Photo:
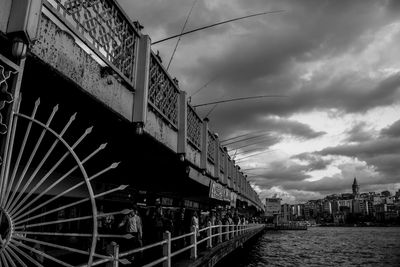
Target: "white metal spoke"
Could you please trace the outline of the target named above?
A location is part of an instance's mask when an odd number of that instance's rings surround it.
[[[9,246],[13,248],[13,249],[19,253],[31,262],[37,266],[42,267],[44,266],[35,260],[33,258],[23,251],[16,246],[14,245],[15,244],[20,245],[19,243],[13,240],[12,241],[14,244],[9,244],[11,245]]]
[[[16,220],[33,212],[40,208],[49,204],[63,196],[68,193],[85,184],[85,182],[81,182],[75,185],[76,186],[71,187],[63,192],[62,192],[54,197],[46,201],[41,204],[30,210],[29,210],[19,217],[16,217]],[[118,165],[118,163],[113,163],[108,167],[89,178],[89,181],[91,181],[96,178],[108,171],[117,167]],[[13,214],[14,218],[16,216],[21,212],[15,212],[17,213]]]
[[[8,263],[3,253],[0,253],[1,259],[1,264],[0,265],[3,266],[4,264],[5,267],[9,267]]]
[[[32,121],[29,121],[24,137],[20,150],[19,154],[22,156],[26,143],[27,140],[31,130],[32,125]],[[9,160],[8,162],[3,162],[0,177],[4,178],[1,181],[1,187],[3,191],[3,183],[5,179],[5,166],[10,164]],[[35,105],[30,118],[34,118],[36,114],[37,110],[38,107],[40,103],[40,99],[38,99],[35,103]],[[8,139],[6,142],[5,155],[6,153],[5,158],[8,158],[8,147],[10,135],[8,133],[7,137]],[[21,182],[25,172],[22,173],[24,174],[20,176],[18,184]],[[3,202],[7,200],[3,198]],[[15,195],[16,189],[15,190],[13,195]],[[26,171],[25,168],[24,171]]]
[[[19,221],[16,219],[14,219],[14,225],[18,225],[25,222],[30,221],[35,219],[58,211],[63,210],[70,207],[75,206],[90,200],[90,197],[88,197],[69,204],[67,204],[58,208],[33,216],[21,221]],[[128,186],[120,186],[120,187],[109,190],[110,191],[103,192],[97,195],[95,195],[95,198],[101,197],[106,195],[117,191],[123,190]]]
[[[33,192],[33,191],[37,189],[37,187],[36,187],[28,193],[24,199],[18,203],[18,204],[14,209],[13,207],[18,201],[28,187],[31,183],[39,170],[47,159],[51,152],[53,150],[56,143],[55,143],[53,147],[49,150],[43,158],[39,165],[29,179],[14,202],[15,203],[8,208],[11,210],[9,214],[13,214],[15,210],[19,208]],[[61,163],[65,160],[68,155],[70,155],[70,151],[67,151],[58,161],[49,171],[39,183],[38,182],[39,186],[46,180]],[[92,127],[89,127],[84,133],[72,147],[73,150],[92,130]]]
[[[7,245],[6,250],[10,252],[10,253],[17,261],[22,267],[27,267],[27,266],[17,254],[12,250],[10,246],[8,246]]]
[[[114,257],[95,253],[96,245],[98,238],[129,239],[134,237],[130,234],[121,235],[115,234],[99,234],[97,229],[98,219],[103,217],[130,213],[129,209],[98,214],[95,199],[126,189],[127,185],[122,185],[106,191],[94,194],[91,181],[117,167],[120,163],[113,163],[89,177],[83,165],[106,148],[106,143],[101,145],[81,160],[76,153],[76,148],[92,131],[93,127],[87,128],[73,144],[69,145],[64,137],[76,118],[76,113],[70,116],[60,132],[56,132],[52,127],[59,124],[51,123],[61,116],[55,116],[58,111],[58,105],[54,106],[44,123],[38,119],[40,99],[36,101],[30,115],[25,115],[19,111],[22,98],[18,98],[10,120],[10,130],[7,134],[3,162],[0,173],[0,216],[5,216],[8,222],[8,227],[5,242],[0,249],[0,267],[35,266],[44,266],[37,257],[44,258],[53,264],[69,267],[74,266],[66,258],[61,259],[50,251],[61,251],[86,257],[86,266],[91,266],[94,258],[111,261]],[[79,205],[86,205],[90,203],[89,212],[71,212],[72,216],[55,218],[54,214],[71,209],[79,209]],[[75,222],[84,222],[85,226],[90,219],[90,227],[81,233],[66,223]],[[68,201],[71,193],[87,193],[78,200]],[[70,238],[80,238],[89,242],[77,243],[77,249]],[[66,231],[59,232],[55,230],[58,226],[67,227]],[[51,247],[49,251],[42,251],[37,245]],[[62,237],[66,237],[67,243],[62,242]],[[45,240],[38,240],[39,236]],[[81,151],[86,151],[84,146]]]
[[[76,165],[72,168],[55,182],[52,184],[47,188],[41,192],[38,196],[28,203],[14,214],[15,217],[33,204],[44,195],[52,189],[66,178],[72,173],[79,168],[79,165]],[[82,159],[82,164],[83,164],[90,159],[100,151],[104,149],[106,146],[106,144],[101,144],[103,145],[100,145],[98,149],[97,149],[93,152],[87,157],[83,160]],[[32,212],[28,212],[28,213],[23,214],[23,216],[28,214]],[[18,219],[17,217],[16,220]]]
[[[4,254],[11,265],[12,267],[16,267],[15,263],[14,262],[9,254],[7,250],[3,250],[2,253]]]
[[[73,218],[66,219],[62,219],[58,220],[45,222],[33,224],[29,224],[21,226],[15,226],[16,231],[17,230],[21,229],[30,228],[41,226],[50,225],[68,222],[79,221],[90,219],[94,218],[93,217],[92,215],[87,215],[89,216],[84,216]],[[123,214],[127,211],[126,210],[122,210],[122,211],[106,213],[97,215],[97,218],[102,217],[114,215]]]
[[[35,171],[31,176],[31,178],[27,183],[26,187],[28,186],[36,175],[39,170],[44,163],[52,152],[59,141],[59,139],[56,139],[38,166]],[[56,164],[53,169],[48,172],[41,180],[40,182],[35,185],[35,186],[29,193],[20,203],[21,206],[28,198],[29,198],[31,194],[37,190],[40,186],[51,174],[56,168],[58,165]],[[60,137],[63,136],[71,124],[74,119],[75,121],[76,114],[76,112],[70,119],[60,134]],[[58,110],[58,104],[53,110],[51,117],[52,118],[57,110]],[[48,127],[50,122],[49,122],[45,125]],[[68,154],[70,153],[66,153],[65,158]],[[61,159],[59,163],[63,162],[62,161]],[[24,192],[24,190],[21,191]],[[12,209],[12,207],[9,208]]]
[[[13,199],[20,186],[22,181],[26,174],[26,173],[30,166],[42,141],[44,136],[46,132],[46,128],[44,128],[41,133],[40,137],[38,139],[32,152],[31,153],[27,163],[25,166],[23,173],[20,178],[19,182],[15,188],[14,187],[14,192],[12,197],[10,198],[5,206],[7,210],[10,205],[10,204],[14,202],[15,203],[18,199],[18,197],[16,201],[13,201]],[[53,115],[50,115],[50,116],[47,123],[49,124],[51,121],[53,117]],[[17,196],[20,196],[25,189],[23,190],[21,190],[19,195]],[[32,120],[35,118],[31,117],[31,121]],[[54,109],[52,114],[55,113]]]
[[[3,178],[3,186],[0,192],[1,192],[2,196],[7,194],[7,193],[8,184],[9,182],[11,187],[12,185],[13,180],[8,181],[9,176],[9,172],[11,164],[8,164],[11,162],[14,144],[16,128],[17,127],[18,117],[14,116],[12,116],[12,126],[9,138],[9,144],[6,149],[9,151],[6,156],[5,163],[5,170]],[[7,196],[1,199],[0,200],[0,206],[2,206],[3,202],[3,200],[7,199]],[[16,108],[18,111],[20,102],[20,98],[18,98],[18,102]],[[14,110],[13,113],[14,115]]]
[[[20,242],[18,245],[23,247],[33,252],[34,252],[39,255],[49,259],[60,264],[61,265],[69,267],[73,267],[74,266],[63,261],[57,259],[49,255],[42,251],[40,251],[34,248],[28,246]]]
[[[51,243],[43,241],[33,239],[19,236],[18,236],[15,238],[22,240],[47,246],[55,248],[72,252],[79,253],[77,254],[89,255],[89,252],[69,247]],[[95,256],[99,258],[108,259],[112,258],[111,256],[107,256],[99,254],[94,254]]]

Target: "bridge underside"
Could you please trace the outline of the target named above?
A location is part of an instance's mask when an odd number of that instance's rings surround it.
[[[185,163],[180,160],[176,153],[146,134],[136,135],[134,125],[112,111],[103,104],[87,94],[67,78],[31,54],[27,59],[21,88],[22,100],[20,109],[22,113],[31,114],[36,99],[40,98],[42,112],[37,114],[38,119],[45,122],[48,116],[55,105],[59,103],[59,110],[52,122],[53,128],[60,129],[65,125],[71,115],[77,112],[76,122],[73,128],[68,129],[66,136],[80,136],[87,127],[94,126],[90,136],[90,142],[83,143],[77,147],[78,154],[82,159],[89,154],[101,144],[107,143],[106,152],[95,160],[95,165],[88,161],[85,166],[89,174],[96,172],[99,166],[107,166],[114,162],[120,162],[119,167],[97,179],[99,190],[111,184],[115,185],[124,184],[129,186],[123,195],[114,196],[109,199],[117,199],[123,202],[138,201],[140,202],[149,195],[188,199],[206,204],[210,202],[208,195],[209,187],[188,178],[189,168]],[[76,140],[68,140],[72,143]]]

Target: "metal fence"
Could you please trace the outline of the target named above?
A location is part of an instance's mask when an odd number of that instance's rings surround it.
[[[188,140],[194,147],[200,151],[201,151],[201,139],[202,125],[202,121],[200,117],[196,112],[193,107],[189,104],[188,103],[187,114],[187,136]]]
[[[213,163],[215,162],[216,150],[216,144],[214,135],[210,132],[208,132],[208,136],[207,153],[207,157],[209,161]]]
[[[136,47],[139,34],[135,26],[131,22],[116,2],[112,0],[45,0],[44,4],[49,11],[54,15],[83,42],[92,50],[129,84],[133,87],[136,59]]]
[[[190,258],[193,260],[198,257],[199,245],[206,242],[205,248],[209,249],[218,244],[220,244],[241,236],[247,235],[263,228],[264,228],[264,224],[231,225],[212,225],[209,222],[208,226],[199,230],[193,227],[189,233],[174,237],[172,237],[169,231],[164,232],[163,239],[161,241],[128,251],[120,252],[117,244],[114,245],[113,254],[107,259],[103,259],[93,262],[92,266],[97,266],[106,263],[112,263],[112,267],[118,267],[119,263],[128,264],[132,263],[127,258],[139,253],[142,253],[146,251],[157,247],[162,248],[162,253],[161,257],[143,265],[145,267],[151,267],[162,263],[165,266],[170,267],[171,265],[172,258],[185,252],[190,250]],[[175,251],[172,251],[172,243],[186,240],[184,239],[190,240],[188,245]]]
[[[151,53],[150,59],[149,84],[149,89],[148,98],[149,102],[154,109],[158,111],[158,113],[172,125],[176,128],[178,120],[178,99],[180,92],[176,85],[161,64],[154,53]]]

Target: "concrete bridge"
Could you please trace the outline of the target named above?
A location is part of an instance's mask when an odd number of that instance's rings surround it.
[[[7,219],[9,228],[15,223],[12,216],[23,206],[11,202],[23,199],[27,202],[47,186],[55,191],[46,195],[56,195],[62,192],[69,198],[90,196],[93,228],[90,257],[95,255],[98,209],[95,201],[129,203],[133,201],[146,205],[159,204],[197,209],[219,206],[234,207],[240,212],[260,213],[263,209],[263,204],[239,167],[219,143],[218,135],[209,127],[207,119],[202,119],[188,102],[185,91],[180,89],[177,81],[171,77],[152,50],[150,37],[141,33],[138,25],[132,22],[114,0],[81,1],[65,0],[1,0],[0,5],[0,81],[1,85],[0,120],[2,166],[1,181],[1,210]],[[61,171],[54,171],[58,163],[51,162],[53,150],[41,150],[39,144],[52,144],[41,132],[30,131],[31,123],[42,127],[44,132],[51,132],[59,142],[63,143],[74,157],[83,175],[88,190],[78,189],[73,194],[68,190],[72,186],[66,182],[52,186],[52,176]],[[100,142],[108,142],[107,153],[93,163],[87,163],[85,158]],[[90,143],[72,145],[73,138],[82,134],[81,128],[94,124],[94,130],[86,130],[85,136],[90,133]],[[105,167],[115,160],[121,162],[117,169],[115,164],[104,170],[100,179],[93,182],[87,173],[95,172],[100,165]],[[66,132],[59,130],[73,112],[78,112],[76,121],[74,115],[69,119],[75,123]],[[32,156],[24,156],[24,147],[30,147],[27,135],[36,141],[37,147],[31,144]],[[58,221],[73,220],[58,209]],[[27,120],[26,130],[19,130],[23,119]],[[0,230],[0,234],[9,236],[8,240],[12,243],[12,234]],[[121,184],[127,185],[113,191],[112,186]],[[24,176],[32,176],[24,187]],[[12,251],[4,255],[6,263]],[[38,157],[37,168],[32,167]],[[44,179],[35,177],[43,173]],[[95,191],[108,193],[96,195]],[[103,144],[98,150],[105,149]]]

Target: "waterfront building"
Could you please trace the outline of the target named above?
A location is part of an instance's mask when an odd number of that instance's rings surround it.
[[[281,199],[276,197],[272,197],[274,198],[266,198],[265,201],[265,215],[267,219],[268,220],[272,220],[274,224],[275,223],[279,223],[279,220],[281,212]]]
[[[290,205],[285,203],[281,205],[281,211],[279,221],[281,223],[288,223],[290,220],[291,222]]]
[[[353,200],[351,199],[341,199],[343,200],[338,200],[338,204],[339,208],[341,207],[345,207],[349,208],[349,212],[352,213],[353,211]]]
[[[397,189],[399,190],[395,193],[395,198],[396,196],[399,200],[400,198],[400,189]]]
[[[362,199],[356,199],[352,201],[353,207],[353,213],[356,214],[368,215],[369,214],[368,203],[368,202]]]
[[[330,201],[326,200],[323,203],[323,212],[328,214],[332,214],[332,203]]]

